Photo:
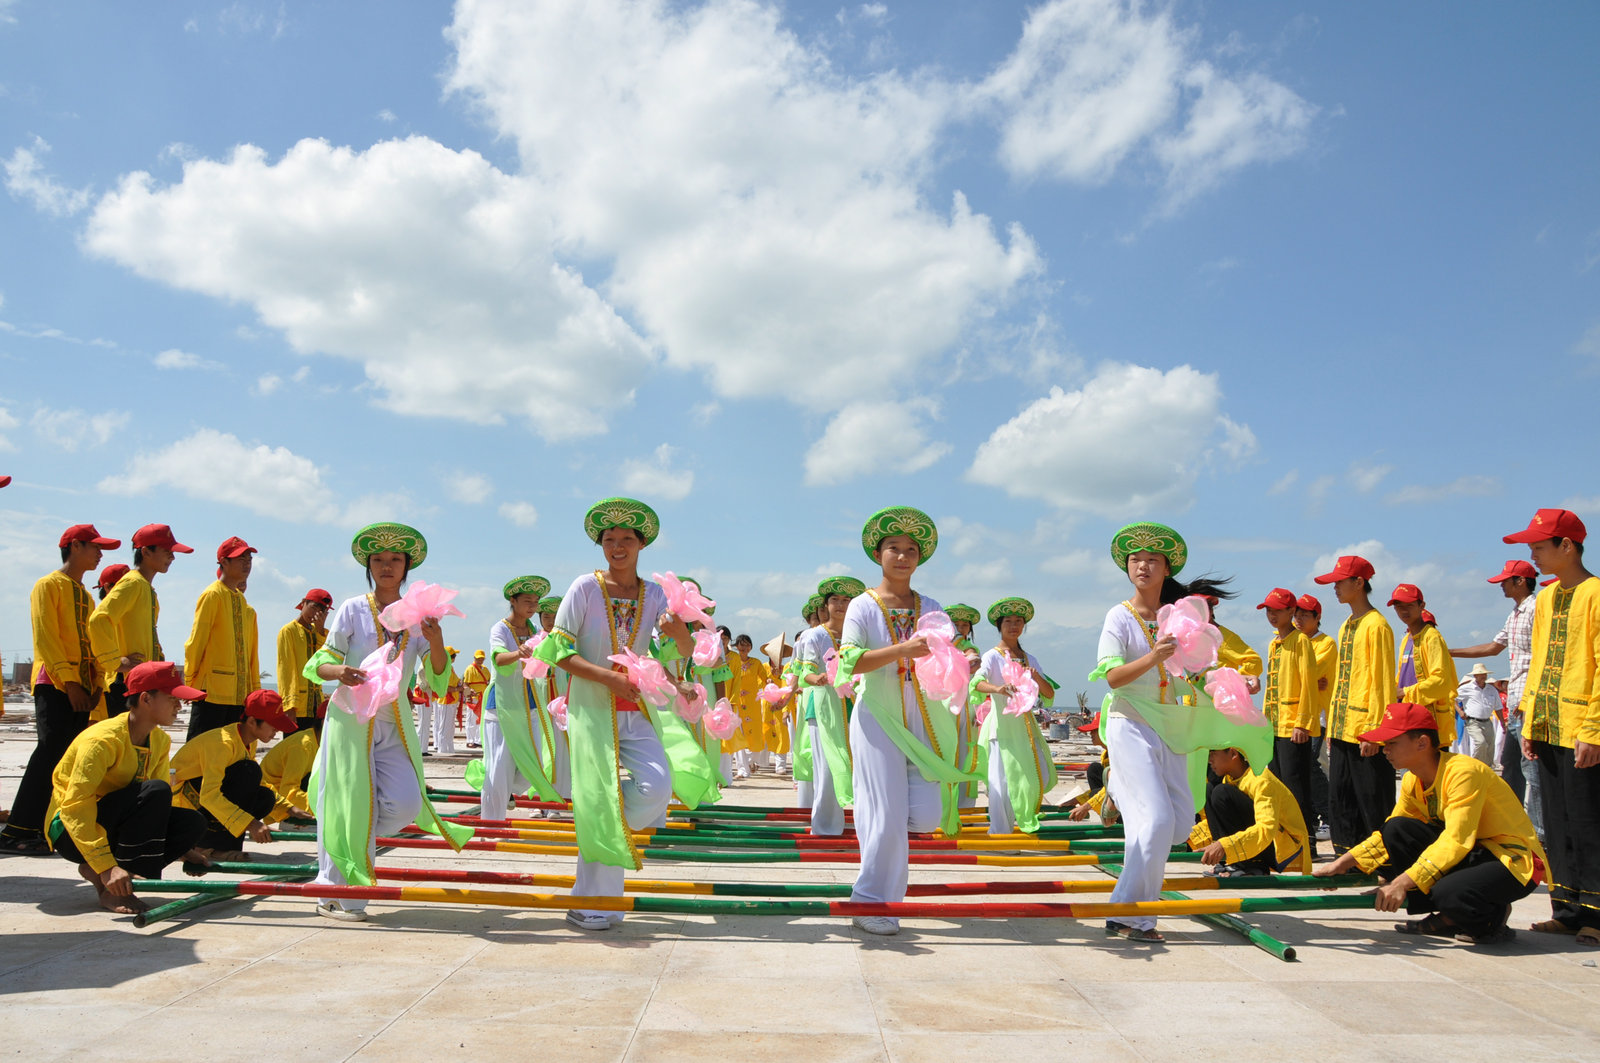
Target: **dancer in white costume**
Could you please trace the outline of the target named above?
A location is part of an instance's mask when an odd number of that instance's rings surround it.
[[[1011,716],[1004,711],[1017,689],[1003,677],[1004,666],[1008,660],[1025,664],[1039,688],[1040,701],[1054,695],[1054,687],[1040,670],[1038,660],[1020,646],[1020,637],[1035,613],[1032,603],[1012,596],[992,604],[987,615],[1000,633],[1000,644],[983,654],[974,685],[979,693],[993,698],[992,708],[981,726],[978,741],[987,754],[987,797],[990,834],[1035,833],[1040,829],[1038,815],[1044,795],[1056,784],[1056,771],[1048,745],[1032,712]]]
[[[534,654],[527,644],[535,634],[531,619],[550,583],[541,576],[529,575],[512,579],[502,589],[509,613],[489,631],[493,683],[492,697],[486,697],[483,715],[484,777],[481,794],[482,815],[492,819],[504,819],[511,795],[533,789],[542,801],[562,800],[571,792],[566,782],[565,756],[557,757],[556,742],[559,731],[535,692],[545,679],[526,677],[523,664]]]
[[[848,708],[853,706],[854,698],[842,698],[826,677],[826,657],[830,650],[837,652],[841,647],[844,625],[851,601],[866,591],[863,583],[851,576],[833,576],[821,581],[817,593],[823,600],[820,625],[810,628],[797,640],[794,675],[799,679],[801,694],[796,703],[798,745],[794,746],[798,778],[802,766],[811,778],[796,785],[807,787],[811,814],[809,833],[815,836],[840,836],[844,828],[844,805],[853,803],[852,763],[848,735]]]

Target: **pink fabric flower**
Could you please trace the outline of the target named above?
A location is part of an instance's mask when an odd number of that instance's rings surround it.
[[[728,699],[721,697],[710,712],[706,713],[703,720],[707,733],[718,741],[728,739],[738,730],[741,721]]]
[[[692,724],[699,722],[709,710],[705,688],[700,684],[691,684],[694,695],[692,699],[685,699],[680,692],[677,698],[677,707],[679,716],[687,723]]]
[[[1033,677],[1030,670],[1025,664],[1007,658],[1002,665],[1001,676],[1003,683],[1014,686],[1018,692],[1008,698],[1004,713],[1015,716],[1021,716],[1032,712],[1037,704],[1040,691],[1037,682]]]
[[[439,585],[418,581],[409,585],[400,599],[386,607],[380,614],[379,620],[387,630],[394,632],[409,631],[417,635],[424,620],[439,620],[446,616],[465,617],[463,613],[451,603],[458,593]]]
[[[769,704],[775,705],[785,700],[790,694],[788,689],[769,682],[758,694],[759,698]]]
[[[994,706],[992,697],[984,700],[977,709],[974,715],[975,722],[980,726],[984,723],[993,710]]]
[[[340,684],[330,700],[331,704],[349,713],[357,719],[364,722],[372,720],[379,709],[399,700],[402,675],[402,659],[398,654],[393,661],[389,659],[394,647],[390,644],[381,645],[366,657],[358,667],[367,677],[363,683],[353,687]]]
[[[1204,690],[1212,698],[1217,710],[1230,719],[1241,724],[1265,726],[1269,724],[1265,716],[1255,705],[1252,699],[1244,676],[1235,669],[1223,666],[1208,673]]]
[[[630,682],[638,689],[642,698],[653,707],[659,708],[672,702],[678,695],[676,684],[667,676],[661,664],[652,658],[639,656],[630,648],[625,648],[622,653],[608,656],[608,660],[623,666]]]
[[[652,578],[662,586],[668,605],[668,610],[685,623],[697,621],[709,628],[714,627],[712,618],[706,610],[715,607],[715,602],[705,597],[691,584],[684,583],[670,571],[664,574],[652,573]]]
[[[722,656],[721,638],[719,632],[709,627],[694,632],[694,648],[692,652],[692,658],[695,664],[704,667],[715,665]]]
[[[558,696],[549,703],[548,710],[557,729],[566,731],[568,724],[568,708],[566,696]]]
[[[525,678],[530,679],[541,679],[547,677],[549,673],[549,666],[547,662],[536,657],[529,657],[523,661],[522,671]],[[547,633],[541,630],[535,633],[532,637],[522,644],[523,647],[531,650],[536,648],[547,637]]]
[[[955,628],[949,617],[941,611],[924,614],[919,620],[915,631],[926,638],[930,652],[927,656],[916,659],[914,668],[917,679],[928,697],[948,703],[952,712],[958,713],[966,703],[968,686],[971,673],[967,656],[954,644]]]
[[[830,648],[824,654],[824,666],[829,683],[841,698],[856,696],[853,681],[848,681],[841,684],[838,680],[838,675],[841,664],[841,659],[837,650]]]
[[[1208,603],[1202,596],[1189,596],[1175,603],[1162,607],[1157,614],[1158,627],[1157,638],[1174,637],[1178,648],[1167,664],[1168,673],[1197,674],[1215,666],[1218,652],[1223,640],[1222,632],[1210,621]]]

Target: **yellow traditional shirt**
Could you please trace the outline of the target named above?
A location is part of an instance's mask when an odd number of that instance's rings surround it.
[[[1218,667],[1230,667],[1247,676],[1259,676],[1263,674],[1263,662],[1261,656],[1246,643],[1240,636],[1230,629],[1221,625],[1216,625],[1223,636],[1223,642],[1218,651]]]
[[[1398,701],[1424,705],[1430,709],[1438,725],[1440,744],[1448,748],[1456,738],[1455,705],[1459,680],[1454,661],[1442,636],[1434,625],[1424,624],[1420,635],[1414,641],[1408,631],[1403,640],[1397,671],[1403,670],[1406,657],[1410,655],[1416,674],[1416,683],[1399,689]]]
[[[134,746],[129,729],[130,715],[125,713],[114,718],[90,725],[74,739],[53,772],[51,800],[45,818],[47,836],[53,849],[62,831],[69,835],[90,868],[100,874],[116,866],[105,830],[98,822],[98,800],[136,782],[168,779],[171,739],[160,727],[152,729],[145,746]]]
[[[322,684],[306,678],[304,672],[306,664],[323,644],[326,636],[305,625],[297,618],[283,625],[278,632],[276,646],[276,673],[278,692],[283,700],[283,710],[289,715],[304,719],[315,718],[325,701]]]
[[[1320,725],[1325,720],[1331,701],[1336,678],[1338,643],[1324,632],[1318,631],[1316,635],[1308,638],[1313,657],[1310,674],[1307,678],[1307,691],[1303,698],[1309,701],[1309,717]],[[1318,734],[1321,730],[1312,732]]]
[[[474,663],[466,668],[462,676],[461,682],[476,696],[480,697],[492,681],[492,677],[487,667]]]
[[[193,627],[185,647],[185,683],[207,692],[207,702],[219,705],[242,705],[247,695],[260,687],[256,614],[243,595],[217,580],[205,589],[197,600]]]
[[[140,653],[147,662],[165,660],[158,638],[159,601],[151,583],[136,569],[130,569],[94,609],[88,621],[89,633],[95,656],[107,687],[115,680],[123,657]]]
[[[59,569],[39,579],[31,590],[30,605],[34,660],[31,685],[46,683],[62,689],[67,682],[79,682],[95,701],[103,687],[92,651],[87,624],[94,604],[86,588]]]
[[[1359,735],[1376,727],[1388,705],[1396,701],[1397,689],[1394,666],[1395,647],[1392,627],[1377,609],[1371,609],[1359,619],[1347,618],[1340,626],[1336,675],[1328,716],[1327,734],[1330,738],[1359,743]]]
[[[1573,749],[1577,741],[1600,745],[1600,634],[1600,578],[1592,576],[1570,589],[1555,585],[1545,589],[1536,597],[1529,672],[1521,703],[1525,738]]]
[[[1415,774],[1407,771],[1401,782],[1399,798],[1390,818],[1405,816],[1424,822],[1442,824],[1443,831],[1406,872],[1421,892],[1428,893],[1441,876],[1457,865],[1477,845],[1482,845],[1522,883],[1527,884],[1534,874],[1534,857],[1547,866],[1548,862],[1524,808],[1509,786],[1490,767],[1471,757],[1442,750],[1433,786],[1425,789]],[[1380,831],[1350,850],[1359,867],[1368,874],[1390,861]]]
[[[725,751],[733,752],[742,751],[761,752],[769,749],[765,729],[764,704],[757,695],[771,680],[771,669],[765,662],[754,656],[746,660],[736,653],[728,654],[726,663],[732,675],[726,684],[726,695],[740,718],[740,728],[722,745]]]
[[[1314,737],[1320,734],[1320,721],[1312,712],[1312,701],[1307,695],[1314,663],[1314,654],[1309,640],[1297,630],[1291,629],[1288,635],[1276,635],[1270,644],[1264,685],[1263,712],[1273,723],[1277,737],[1290,738],[1297,727],[1305,729]]]
[[[1203,816],[1190,833],[1188,844],[1192,850],[1201,851],[1215,840],[1222,844],[1225,862],[1235,865],[1262,854],[1270,843],[1273,847],[1273,862],[1286,872],[1310,874],[1313,863],[1309,837],[1298,803],[1286,786],[1266,768],[1257,774],[1246,772],[1242,778],[1225,777],[1223,782],[1236,786],[1252,800],[1256,821],[1251,827],[1220,839],[1213,839],[1207,819]]]
[[[235,763],[255,757],[256,743],[243,740],[238,723],[215,728],[185,742],[172,760],[174,806],[209,812],[230,834],[241,835],[255,817],[230,801],[221,791],[225,770]],[[291,808],[280,796],[269,818],[276,820],[286,816]]]
[[[263,783],[279,795],[279,803],[269,818],[269,822],[278,822],[287,815],[287,809],[280,813],[281,808],[310,810],[311,801],[303,785],[312,768],[319,745],[316,731],[309,726],[282,738],[262,757],[261,764]]]

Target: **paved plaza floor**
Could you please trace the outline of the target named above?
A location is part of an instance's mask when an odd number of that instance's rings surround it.
[[[0,1059],[274,1061],[547,1059],[563,1063],[597,1060],[953,1060],[998,1063],[1021,1059],[1186,1060],[1594,1060],[1600,1053],[1600,955],[1562,939],[1522,933],[1514,944],[1491,949],[1400,937],[1390,929],[1395,917],[1366,911],[1250,916],[1255,925],[1298,947],[1299,961],[1286,964],[1223,930],[1182,918],[1162,921],[1169,942],[1153,947],[1105,938],[1101,924],[1060,920],[907,920],[899,937],[875,940],[840,919],[630,916],[615,930],[594,935],[568,927],[560,912],[373,903],[368,924],[337,924],[318,917],[309,898],[228,901],[142,930],[102,912],[72,866],[58,858],[0,857]],[[652,863],[647,877],[705,880],[849,882],[850,868]],[[570,858],[406,850],[379,862],[571,874]],[[32,743],[30,720],[15,711],[0,723],[0,805],[8,805]],[[1091,868],[917,868],[912,881],[1105,877]],[[777,806],[793,803],[790,783],[765,773],[731,788],[729,802]],[[428,760],[430,783],[459,786],[465,755]],[[273,858],[309,859],[311,842],[290,842],[255,849]],[[1549,914],[1542,891],[1517,905],[1513,926]],[[1173,864],[1173,874],[1195,874],[1193,864]]]

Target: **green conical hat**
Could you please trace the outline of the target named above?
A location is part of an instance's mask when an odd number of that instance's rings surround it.
[[[819,594],[814,594],[807,599],[802,609],[802,618],[810,621],[822,606],[825,599]]]
[[[964,622],[975,626],[980,620],[981,616],[977,609],[963,603],[957,603],[945,608],[945,612],[953,621]]]
[[[1135,552],[1145,551],[1157,553],[1167,558],[1169,565],[1169,574],[1176,575],[1184,566],[1187,560],[1187,546],[1181,535],[1169,526],[1153,522],[1136,522],[1123,527],[1113,537],[1110,554],[1121,571],[1126,572],[1128,557]]]
[[[550,582],[542,576],[532,575],[525,575],[510,580],[503,586],[503,595],[508,602],[514,596],[525,594],[539,598],[547,594],[550,589]]]
[[[419,531],[407,525],[391,522],[380,522],[368,525],[357,532],[353,539],[351,548],[353,556],[365,569],[372,554],[391,551],[403,553],[408,557],[411,570],[420,567],[427,554],[426,540]]]
[[[938,544],[938,534],[935,524],[927,514],[913,507],[905,506],[893,506],[881,510],[871,516],[863,527],[862,544],[867,556],[875,558],[875,552],[886,538],[896,535],[908,535],[920,550],[919,564],[924,564],[931,558]]]
[[[552,595],[541,598],[538,604],[538,612],[542,614],[548,612],[555,612],[560,606],[562,599],[560,595]]]
[[[988,621],[998,628],[1003,617],[1013,616],[1022,618],[1026,624],[1034,618],[1034,606],[1028,600],[1018,597],[1009,597],[1000,600],[991,605],[987,614]]]
[[[604,531],[611,528],[630,528],[638,532],[646,547],[658,536],[660,528],[657,514],[648,506],[638,500],[622,497],[603,499],[594,504],[584,516],[584,530],[591,540],[598,544]]]
[[[848,576],[830,576],[820,582],[817,589],[817,595],[824,599],[836,595],[852,598],[864,593],[866,586],[861,580]]]

